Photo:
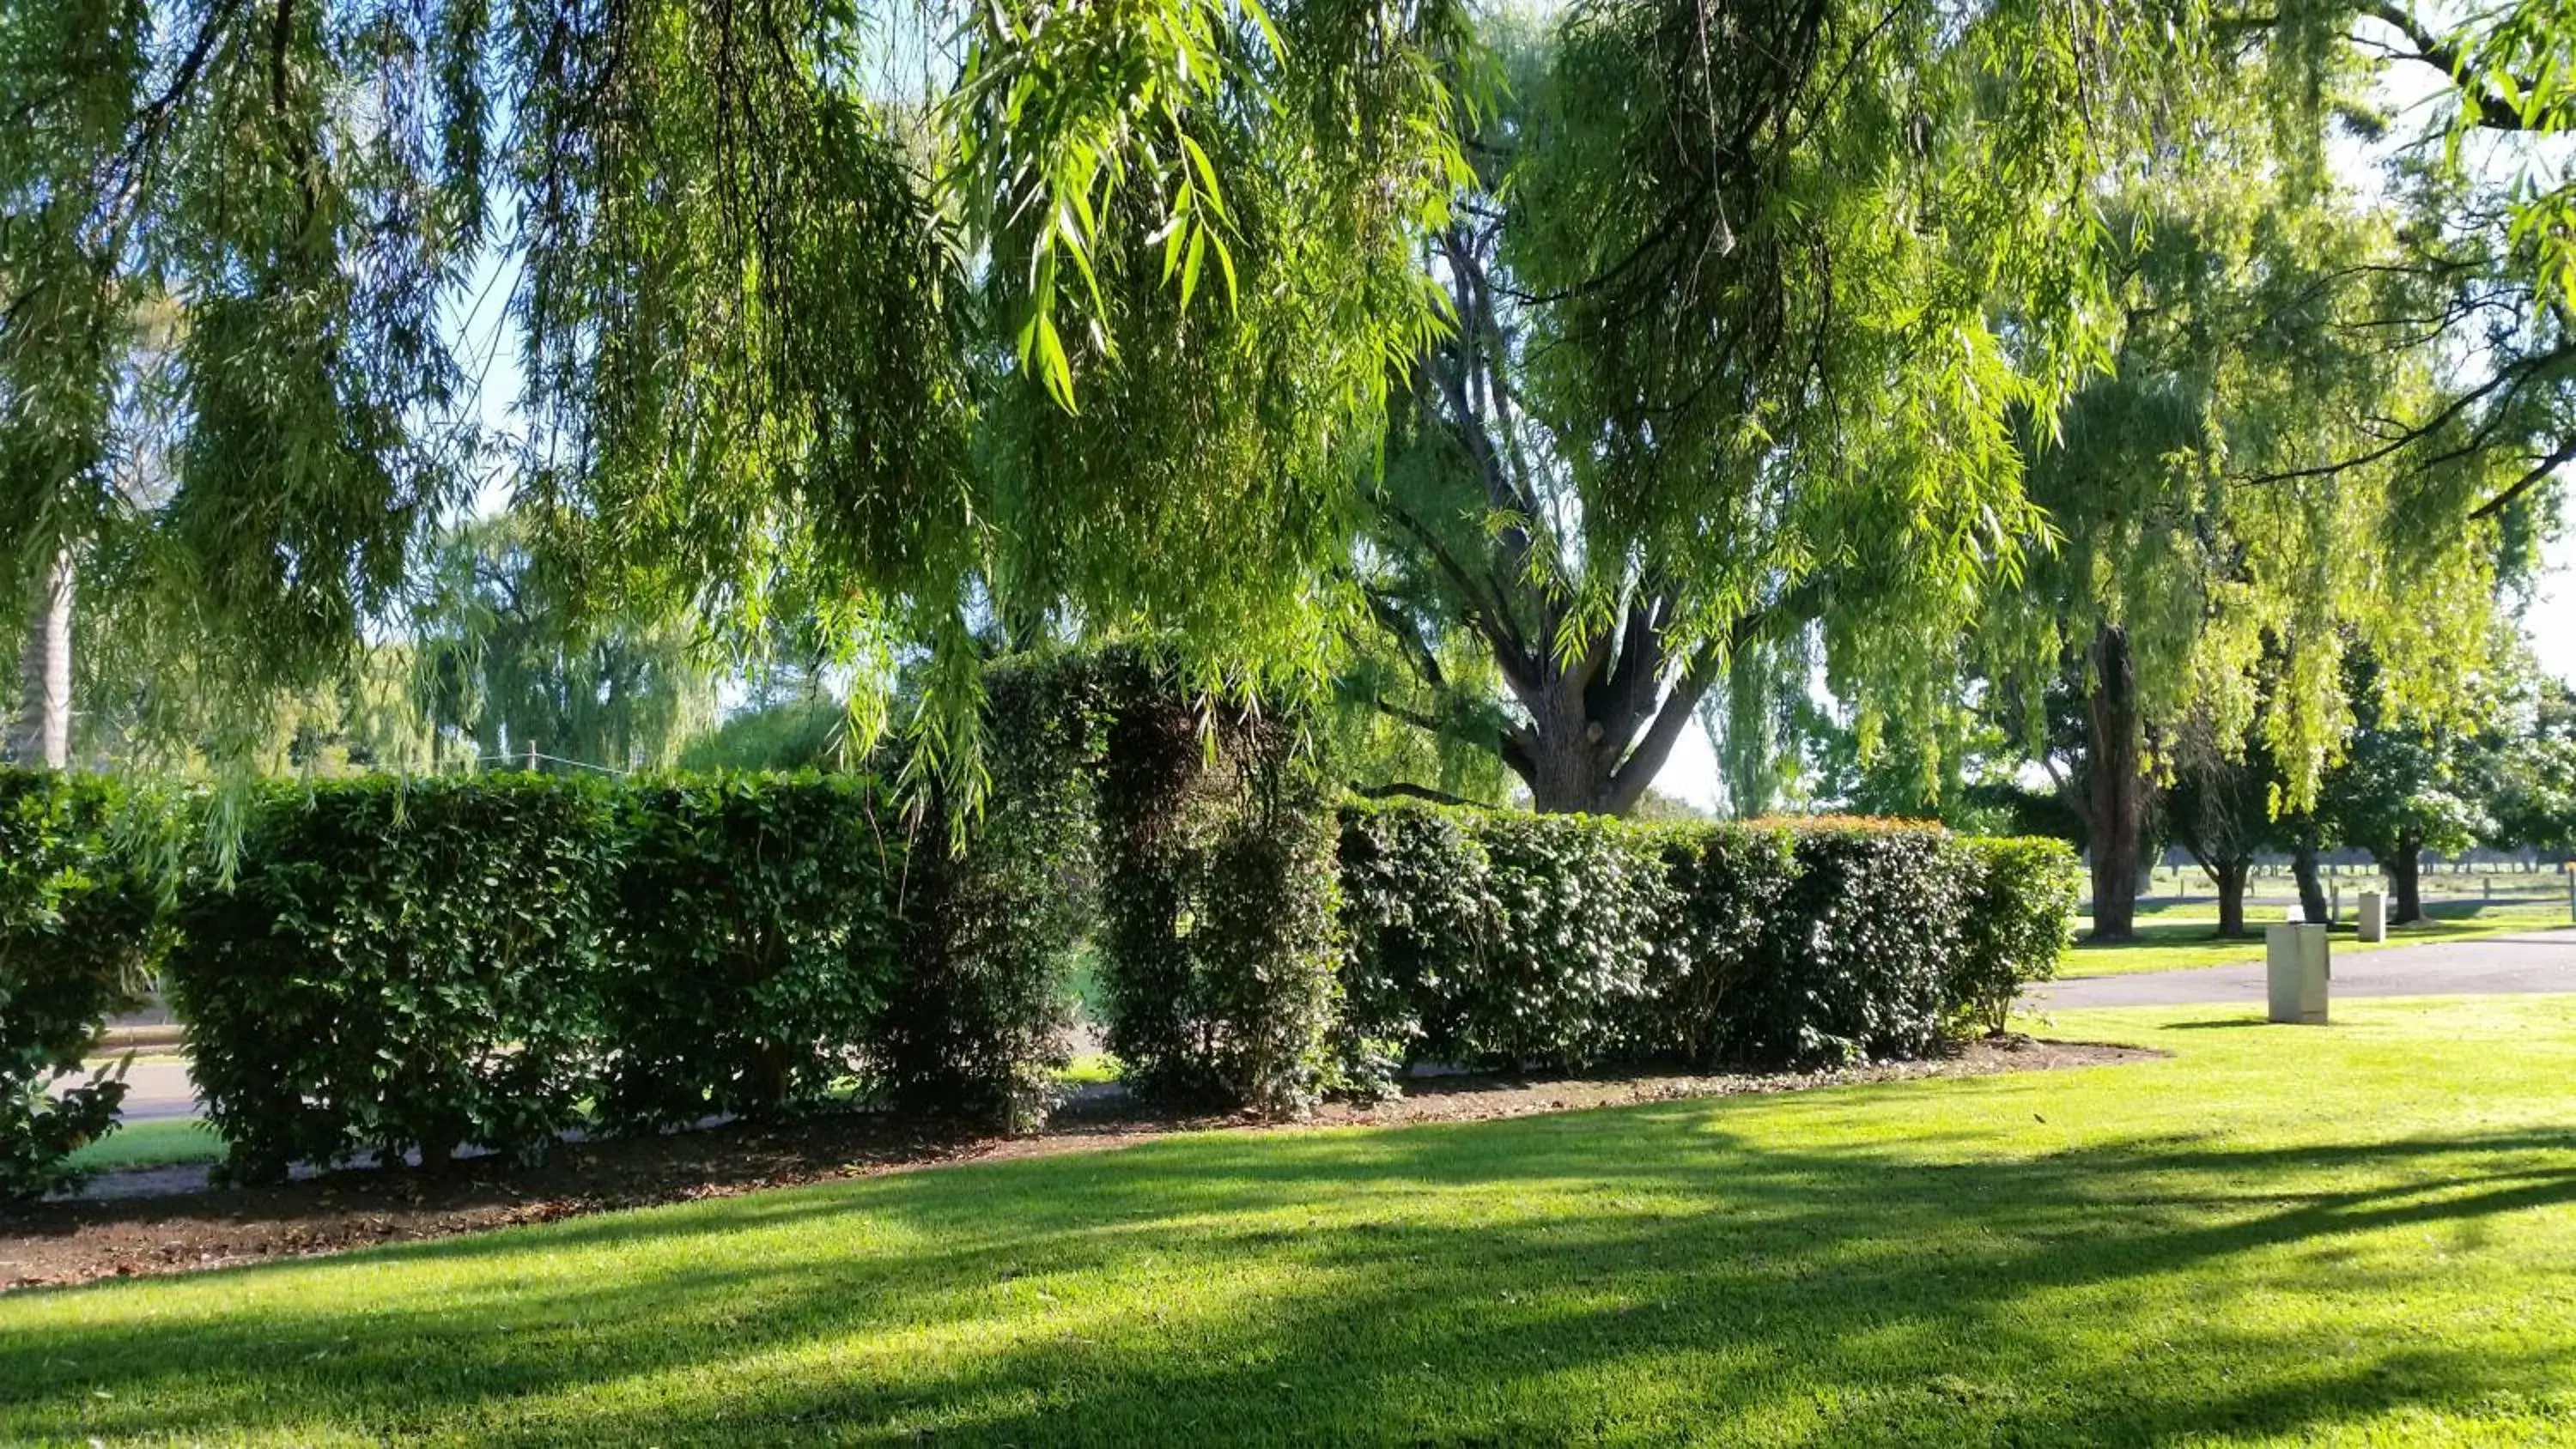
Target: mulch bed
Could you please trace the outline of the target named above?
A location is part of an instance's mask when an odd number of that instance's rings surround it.
[[[152,1169],[102,1176],[89,1196],[0,1213],[0,1290],[184,1271],[456,1235],[629,1208],[968,1162],[1098,1150],[1186,1130],[1287,1131],[1314,1127],[1487,1120],[1558,1111],[1932,1077],[1960,1077],[2138,1061],[2162,1055],[2141,1049],[2010,1037],[1970,1044],[1938,1059],[1814,1073],[1530,1079],[1459,1075],[1415,1078],[1401,1098],[1378,1104],[1330,1104],[1298,1123],[1261,1123],[1237,1117],[1179,1117],[1145,1114],[1114,1089],[1091,1089],[1066,1106],[1043,1133],[1024,1137],[975,1136],[861,1113],[769,1126],[736,1125],[656,1138],[568,1143],[539,1168],[513,1168],[495,1159],[466,1159],[437,1177],[406,1170],[350,1169],[258,1189],[208,1189],[202,1168]]]

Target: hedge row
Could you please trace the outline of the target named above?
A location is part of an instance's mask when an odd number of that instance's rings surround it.
[[[140,872],[114,866],[112,787],[66,776],[0,776],[0,1192],[40,1192],[60,1179],[60,1156],[113,1117],[115,1082],[45,1099],[165,937],[169,995],[190,1027],[198,1083],[239,1178],[273,1178],[291,1163],[414,1153],[435,1164],[467,1144],[534,1157],[567,1129],[650,1133],[718,1114],[776,1115],[856,1093],[904,1110],[968,1115],[1016,1130],[1042,1119],[1066,1054],[1070,960],[1099,918],[1109,1042],[1141,1096],[1292,1111],[1324,1091],[1380,1092],[1416,1062],[1569,1070],[1613,1063],[1823,1065],[1922,1054],[1944,1033],[1999,1026],[2021,984],[2052,974],[2074,896],[2071,857],[2057,842],[1970,840],[1927,825],[1838,820],[1679,826],[1408,805],[1331,807],[1291,721],[1187,702],[1147,657],[1114,655],[997,671],[990,685],[992,793],[962,851],[952,851],[932,801],[926,838],[865,778],[706,777],[613,785],[518,775],[280,787],[252,804],[234,880],[186,882],[167,932]]]
[[[0,1201],[36,1196],[79,1180],[64,1158],[112,1124],[125,1090],[120,1073],[92,1074],[75,1086],[53,1089],[83,1072],[83,1060],[106,1017],[133,1004],[155,941],[158,900],[146,874],[131,865],[137,853],[111,836],[120,819],[133,818],[118,787],[106,780],[22,771],[0,771]]]
[[[1351,805],[1342,811],[1340,890],[1347,941],[1336,1043],[1347,1075],[1383,1080],[1411,1061],[1570,1069],[1615,1062],[1812,1066],[1921,1055],[1946,1033],[2000,1027],[2020,986],[2053,975],[2075,896],[2071,853],[2055,840],[1970,840],[1930,825],[1854,820],[1664,825],[1405,805]]]

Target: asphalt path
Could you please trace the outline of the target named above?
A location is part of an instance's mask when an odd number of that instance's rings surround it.
[[[2557,928],[2492,936],[2475,940],[2344,952],[2330,957],[2330,997],[2392,997],[2576,992],[2576,928]],[[2056,981],[2025,990],[2025,1005],[2050,1009],[2240,1003],[2259,1007],[2267,1002],[2266,966],[2258,959],[2247,963],[2174,971]]]

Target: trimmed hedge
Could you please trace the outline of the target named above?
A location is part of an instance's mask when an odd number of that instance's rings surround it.
[[[570,1127],[651,1132],[721,1114],[764,1116],[819,1105],[848,1085],[910,1110],[965,1113],[1021,1128],[1042,1119],[1065,1049],[1066,979],[1086,897],[1026,805],[1000,811],[1020,828],[992,831],[961,854],[913,840],[867,781],[743,777],[611,787],[546,776],[488,775],[444,780],[367,779],[274,791],[254,805],[235,882],[196,881],[184,894],[168,972],[173,1002],[188,1022],[197,1078],[236,1180],[274,1180],[294,1161],[392,1160],[411,1152],[433,1168],[467,1145],[534,1159]]]
[[[1108,1005],[1107,1038],[1131,1090],[1153,1101],[1300,1111],[1326,1088],[1339,958],[1334,833],[1313,759],[1301,752],[1291,722],[1225,705],[1203,706],[1172,686],[1168,672],[1150,655],[1120,652],[1103,661],[1102,694],[1110,714],[1098,804],[1103,880],[1102,980]]]
[[[1837,819],[1697,825],[1644,825],[1594,818],[1403,805],[1350,805],[1342,811],[1341,882],[1348,947],[1342,974],[1346,1016],[1334,1039],[1344,1073],[1365,1083],[1419,1060],[1567,1070],[1623,1061],[1813,1065],[1921,1055],[1948,1031],[1998,1026],[2020,984],[2051,974],[2071,903],[2072,857],[2057,841],[1968,841],[1933,825]]]
[[[1814,1065],[1923,1054],[1947,1033],[2000,1027],[2021,985],[2052,973],[2073,898],[2071,855],[2054,841],[1966,840],[1936,826],[1855,819],[1672,825],[1405,804],[1325,807],[1321,773],[1290,718],[1191,696],[1149,651],[1015,660],[987,672],[988,796],[973,826],[952,843],[941,802],[892,801],[879,778],[716,776],[605,784],[549,777],[375,778],[271,790],[251,803],[237,879],[186,883],[167,977],[233,1177],[274,1179],[291,1164],[417,1155],[433,1166],[470,1145],[533,1158],[569,1127],[649,1133],[720,1115],[773,1116],[849,1100],[1028,1129],[1045,1119],[1067,1051],[1074,953],[1097,939],[1109,1046],[1146,1099],[1294,1113],[1325,1092],[1385,1092],[1415,1062],[1571,1071],[1612,1063]],[[11,1072],[0,1154],[22,1192],[114,1111],[114,1083],[50,1108],[34,1080],[72,1061],[157,932],[146,892],[107,868],[105,787],[54,783],[0,796],[29,845],[0,865],[0,1067]]]
[[[712,1113],[762,1117],[819,1102],[862,1069],[860,1040],[893,994],[902,943],[895,908],[908,857],[902,837],[882,832],[862,782],[813,776],[775,780],[717,776],[640,785],[621,792],[611,932],[599,979],[601,1001],[598,1117],[612,1130],[651,1131],[693,1124]]]
[[[201,881],[184,893],[167,973],[172,1004],[187,1021],[196,1081],[238,1180],[274,1179],[293,1161],[332,1162],[415,1151],[433,1167],[468,1143],[532,1159],[581,1118],[580,1101],[594,1088],[604,924],[619,841],[608,793],[581,780],[502,773],[461,779],[369,778],[273,790],[251,807],[237,878],[228,888]]]
[[[121,1070],[97,1074],[55,1096],[52,1088],[82,1072],[84,1058],[108,1017],[135,1004],[161,935],[158,892],[111,836],[125,802],[119,787],[99,777],[0,769],[0,1201],[27,1199],[76,1184],[83,1176],[64,1165],[70,1153],[111,1129],[125,1091]]]
[[[1963,915],[1966,938],[1957,969],[1947,978],[1948,1008],[1954,1018],[1993,1033],[2002,1033],[2021,987],[2055,978],[2078,898],[2074,856],[2066,843],[2052,838],[1968,838],[1961,844],[1979,859]]]

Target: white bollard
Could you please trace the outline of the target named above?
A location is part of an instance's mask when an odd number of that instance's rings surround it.
[[[2321,924],[2283,924],[2266,927],[2270,1021],[2277,1023],[2324,1024],[2328,1019],[2328,928]]]
[[[2384,942],[2386,938],[2386,897],[2381,891],[2363,891],[2357,895],[2357,940],[2366,943]]]

